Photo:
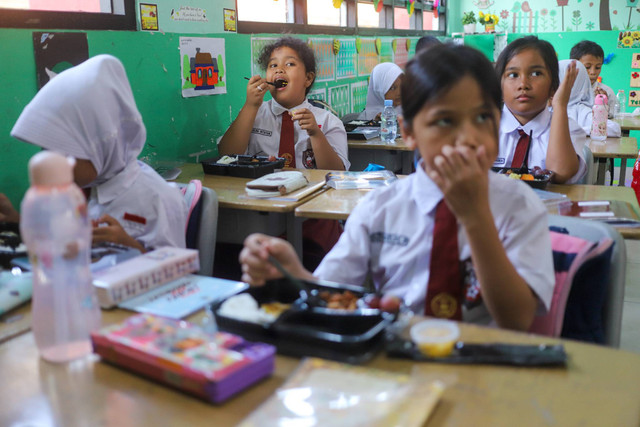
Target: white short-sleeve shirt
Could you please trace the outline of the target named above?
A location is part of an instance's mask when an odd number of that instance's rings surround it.
[[[552,111],[546,108],[533,119],[524,125],[521,125],[505,104],[502,113],[499,134],[499,151],[493,167],[510,167],[520,135],[517,129],[522,129],[527,135],[532,134],[531,145],[528,160],[529,169],[538,166],[546,170],[546,158],[549,140]],[[587,172],[586,163],[583,157],[584,146],[587,141],[587,135],[577,122],[569,118],[569,124],[571,139],[580,163],[577,173],[565,183],[569,184],[578,182]]]
[[[171,246],[185,248],[185,230],[187,218],[187,207],[184,198],[178,189],[169,184],[150,167],[142,162],[138,161],[130,164],[121,172],[106,182],[93,188],[89,199],[88,208],[90,218],[97,219],[103,215],[108,214],[117,220],[128,234],[147,247]]]
[[[416,313],[423,314],[428,281],[436,205],[444,196],[420,166],[415,173],[385,188],[371,192],[358,205],[347,220],[345,229],[338,242],[323,260],[314,273],[318,278],[347,284],[362,285],[369,273],[376,288],[383,293],[399,296]],[[544,311],[549,308],[554,286],[554,272],[546,209],[541,201],[526,184],[489,171],[489,200],[497,230],[508,257],[518,272],[529,285],[541,301],[540,310]],[[463,320],[479,323],[490,323],[491,319],[486,307],[482,305],[471,310],[463,310]],[[468,260],[471,256],[471,250],[463,228],[459,225],[458,240],[461,260]]]
[[[256,116],[247,149],[245,154],[254,155],[272,155],[277,156],[279,151],[282,114],[288,110],[272,99],[261,105]],[[303,103],[292,109],[307,108],[312,112],[319,127],[332,147],[344,164],[345,170],[349,169],[350,163],[348,159],[347,136],[343,124],[340,119],[327,110],[313,106],[306,99]],[[294,132],[296,167],[311,169],[316,168],[310,137],[305,130],[301,129],[298,122],[294,120]]]

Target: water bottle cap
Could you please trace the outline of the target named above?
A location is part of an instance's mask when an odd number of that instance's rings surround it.
[[[393,100],[386,100],[385,98],[384,102],[384,106],[386,107],[389,106],[393,106]]]
[[[598,94],[595,98],[595,105],[604,105],[608,104],[608,100],[607,96],[602,94]]]
[[[29,162],[29,176],[32,185],[50,187],[67,185],[73,182],[73,167],[76,161],[72,158],[68,158],[60,154],[49,151],[41,151],[32,157]]]

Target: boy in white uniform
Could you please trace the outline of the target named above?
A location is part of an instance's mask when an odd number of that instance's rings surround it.
[[[74,178],[78,186],[92,189],[88,204],[89,216],[94,220],[93,243],[112,242],[134,247],[142,251],[159,246],[185,247],[186,204],[178,189],[171,186],[150,167],[137,159],[145,143],[146,131],[123,66],[117,58],[109,55],[98,55],[58,75],[43,87],[25,108],[11,131],[12,136],[26,142],[76,158]]]
[[[522,330],[529,328],[536,312],[549,307],[554,285],[553,265],[545,208],[535,194],[523,183],[488,172],[497,152],[500,96],[500,87],[490,63],[481,53],[466,46],[434,46],[419,54],[407,64],[402,96],[404,118],[401,128],[405,143],[418,147],[422,156],[417,172],[387,188],[372,192],[358,205],[348,220],[339,242],[325,258],[313,275],[302,267],[290,245],[279,239],[263,235],[252,235],[247,238],[240,259],[243,265],[243,279],[256,287],[281,276],[267,258],[274,256],[295,276],[309,279],[318,278],[359,285],[370,275],[377,291],[397,295],[417,313],[484,323],[492,320],[500,327]],[[443,232],[452,217],[454,221],[450,240],[442,240]],[[442,252],[450,252],[455,249],[449,262],[433,262],[442,259]],[[443,289],[441,278],[457,278]],[[459,308],[463,306],[476,306],[469,310]]]
[[[597,43],[587,40],[583,40],[572,47],[570,54],[570,58],[579,61],[584,65],[588,73],[594,96],[598,94],[602,94],[608,96],[608,104],[609,118],[613,118],[613,114],[617,103],[617,99],[613,90],[608,86],[598,81],[603,63],[604,59],[604,51]]]

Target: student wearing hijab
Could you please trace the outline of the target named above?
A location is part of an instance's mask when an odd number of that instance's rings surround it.
[[[59,74],[43,87],[24,109],[10,133],[14,138],[75,158],[74,181],[81,187],[91,189],[88,204],[89,215],[94,220],[93,241],[118,243],[144,250],[159,246],[185,247],[186,204],[179,190],[169,185],[150,167],[137,159],[146,141],[146,131],[123,66],[117,58],[109,55],[99,55]]]
[[[575,120],[586,133],[590,135],[592,122],[592,108],[594,104],[594,95],[588,73],[584,65],[580,61],[572,60],[563,60],[559,61],[559,74],[560,82],[562,82],[565,76],[566,69],[571,62],[575,62],[578,73],[572,89],[567,107],[567,111],[569,118]],[[614,137],[621,137],[621,129],[619,124],[611,120],[607,120],[607,136]]]
[[[383,109],[385,99],[391,99],[398,115],[402,114],[400,89],[404,74],[401,68],[393,63],[382,63],[375,66],[370,77],[368,89],[366,106],[365,110],[358,118],[362,120],[379,120]]]

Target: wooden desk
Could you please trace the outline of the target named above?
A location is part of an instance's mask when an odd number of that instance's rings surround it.
[[[603,185],[606,172],[607,161],[611,160],[613,170],[613,160],[617,158],[621,160],[619,186],[625,186],[626,164],[626,159],[636,159],[638,155],[638,150],[636,138],[627,137],[617,138],[608,137],[605,141],[589,140],[589,147],[593,154],[594,158],[598,164],[597,181],[595,182],[599,185]]]
[[[616,187],[597,185],[568,185],[552,184],[547,188],[550,191],[566,194],[572,201],[593,200],[618,200],[628,202],[636,213],[640,213],[640,207],[634,191],[628,187]],[[635,240],[640,239],[640,228],[621,227],[617,229],[625,239],[631,239]]]
[[[450,365],[413,362],[379,356],[366,366],[402,373],[420,375],[442,380],[447,385],[441,400],[427,423],[429,427],[452,426],[537,426],[546,425],[569,426],[636,426],[640,417],[640,355],[605,347],[564,341],[569,360],[567,369],[547,368],[521,368],[481,365]],[[26,333],[0,345],[0,372],[2,396],[0,400],[0,425],[125,427],[166,426],[233,426],[264,402],[286,379],[298,365],[299,359],[277,356],[275,373],[269,378],[246,390],[222,405],[215,406],[99,361],[96,355],[67,364],[52,364],[39,359],[32,333]],[[548,343],[556,341],[543,337],[461,324],[461,339],[470,342]],[[103,325],[121,321],[132,313],[121,310],[103,311]],[[188,319],[197,321],[199,314]]]
[[[296,221],[294,214],[294,209],[314,197],[318,193],[313,193],[298,201],[283,201],[279,200],[247,198],[245,194],[245,184],[252,179],[204,174],[201,164],[185,164],[181,166],[182,172],[175,182],[186,183],[193,179],[200,179],[203,185],[215,191],[217,195],[219,208],[228,210],[229,216],[238,216],[238,210],[243,211],[266,212],[284,215],[286,231],[289,240],[300,256],[302,253],[302,239],[301,220]],[[300,169],[311,183],[324,182],[325,176],[329,171],[313,169]],[[269,230],[260,230],[267,233]],[[223,222],[219,220],[219,225]]]
[[[635,116],[625,116],[616,118],[613,120],[620,124],[622,132],[622,136],[629,136],[629,132],[632,130],[640,130],[640,114]]]
[[[363,163],[378,163],[394,171],[396,167],[393,163],[393,156],[400,156],[402,174],[409,174],[413,172],[413,168],[414,150],[406,146],[402,138],[398,137],[393,144],[389,144],[382,141],[379,137],[368,140],[360,140],[348,139],[349,158],[352,163],[351,170],[363,170],[367,165]],[[362,150],[366,150],[371,155],[371,159],[358,163],[363,152]]]

